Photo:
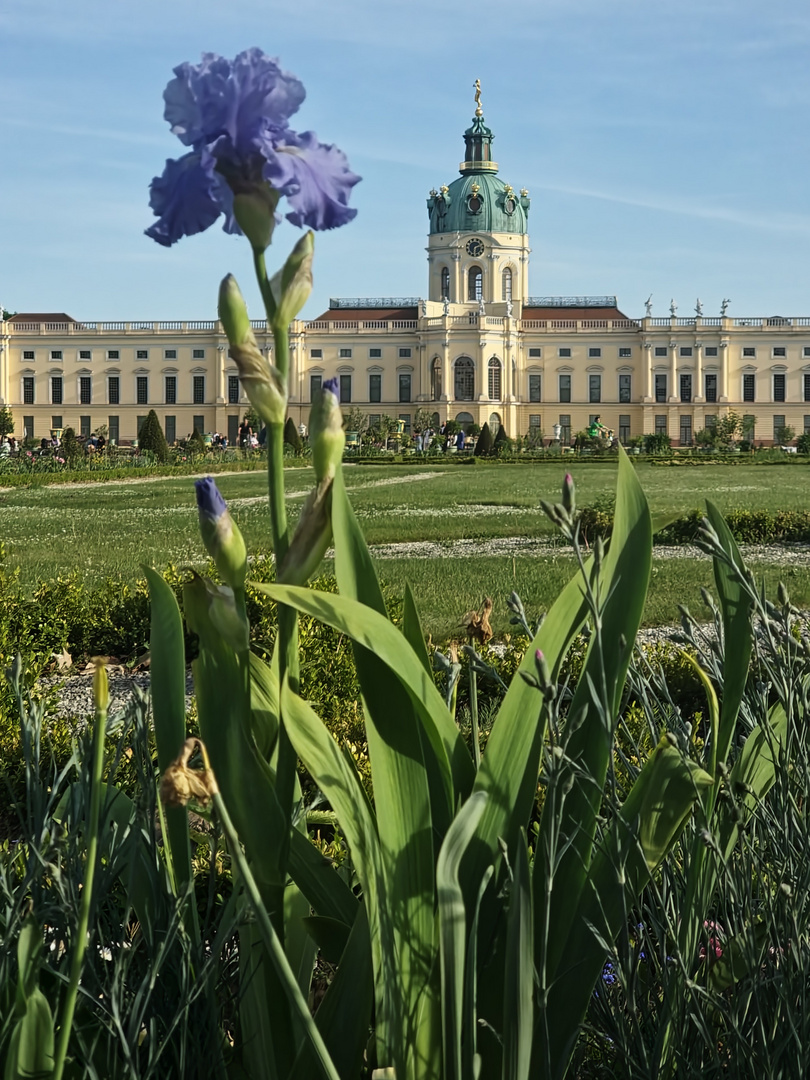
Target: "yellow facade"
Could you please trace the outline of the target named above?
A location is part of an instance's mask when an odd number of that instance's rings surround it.
[[[338,377],[344,409],[358,409],[372,421],[383,413],[405,421],[406,431],[426,422],[435,426],[447,420],[505,426],[508,435],[551,436],[558,424],[565,440],[586,427],[596,415],[625,442],[638,435],[665,431],[676,445],[691,443],[698,432],[731,409],[745,417],[745,437],[769,445],[778,427],[788,425],[799,433],[810,429],[810,317],[736,317],[703,315],[699,300],[692,317],[678,317],[673,302],[670,317],[627,318],[612,297],[531,297],[529,290],[529,192],[502,182],[489,152],[492,136],[479,112],[465,135],[466,155],[459,180],[429,192],[428,285],[425,298],[336,300],[318,319],[292,323],[289,412],[296,424],[307,424],[312,394],[324,379]],[[69,426],[86,435],[106,424],[109,438],[124,444],[136,439],[140,419],[154,407],[171,442],[198,428],[234,437],[247,405],[219,322],[82,322],[60,313],[22,314],[0,323],[0,404],[12,407],[18,437],[44,438],[52,428]],[[253,324],[259,345],[272,357],[272,337],[264,321]]]

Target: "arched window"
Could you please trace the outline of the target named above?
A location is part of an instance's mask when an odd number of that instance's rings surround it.
[[[488,395],[491,400],[497,401],[501,400],[501,365],[500,360],[494,356],[488,361]]]
[[[448,267],[443,267],[441,271],[441,298],[450,300],[450,273]]]
[[[500,429],[501,423],[501,418],[499,414],[494,412],[490,415],[488,423],[493,440]]]
[[[512,270],[508,267],[503,270],[502,279],[502,301],[512,301]]]
[[[459,357],[455,363],[454,376],[454,396],[457,401],[474,401],[474,365],[472,359],[468,357]]]
[[[466,434],[470,425],[474,422],[474,418],[470,413],[464,412],[459,412],[455,418],[456,422],[462,427]]]
[[[442,393],[442,364],[441,359],[437,356],[432,360],[431,367],[431,400],[440,400]]]
[[[482,299],[483,285],[483,274],[481,268],[477,266],[472,266],[468,273],[468,301],[479,301]]]

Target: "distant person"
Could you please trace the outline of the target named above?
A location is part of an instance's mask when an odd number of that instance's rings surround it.
[[[252,430],[248,422],[247,417],[246,416],[239,427],[238,438],[239,445],[242,449],[246,449],[250,448],[251,442]]]
[[[465,440],[466,438],[464,429],[463,428],[458,432],[456,444],[459,452],[463,451],[465,447]]]

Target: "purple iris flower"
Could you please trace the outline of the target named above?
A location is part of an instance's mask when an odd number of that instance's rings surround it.
[[[189,152],[177,160],[167,160],[163,175],[153,180],[150,189],[150,205],[158,219],[145,233],[167,247],[184,236],[204,231],[224,212],[226,233],[242,233],[233,215],[233,194],[251,194],[270,186],[288,201],[290,209],[286,216],[293,224],[323,231],[352,221],[357,211],[347,206],[350,190],[361,178],[351,172],[345,155],[337,147],[320,143],[313,132],[297,133],[287,125],[306,95],[300,80],[281,69],[276,61],[255,47],[240,54],[232,61],[212,53],[204,53],[200,65],[180,64],[164,92],[165,118]]]
[[[195,488],[198,508],[201,519],[205,518],[211,522],[217,522],[227,510],[227,505],[215,482],[214,478],[210,476],[195,481]]]

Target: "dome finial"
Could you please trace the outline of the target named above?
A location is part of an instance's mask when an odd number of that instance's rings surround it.
[[[482,117],[483,113],[481,105],[481,88],[480,79],[477,77],[474,83],[475,94],[474,96],[476,105],[475,116],[478,117]]]

